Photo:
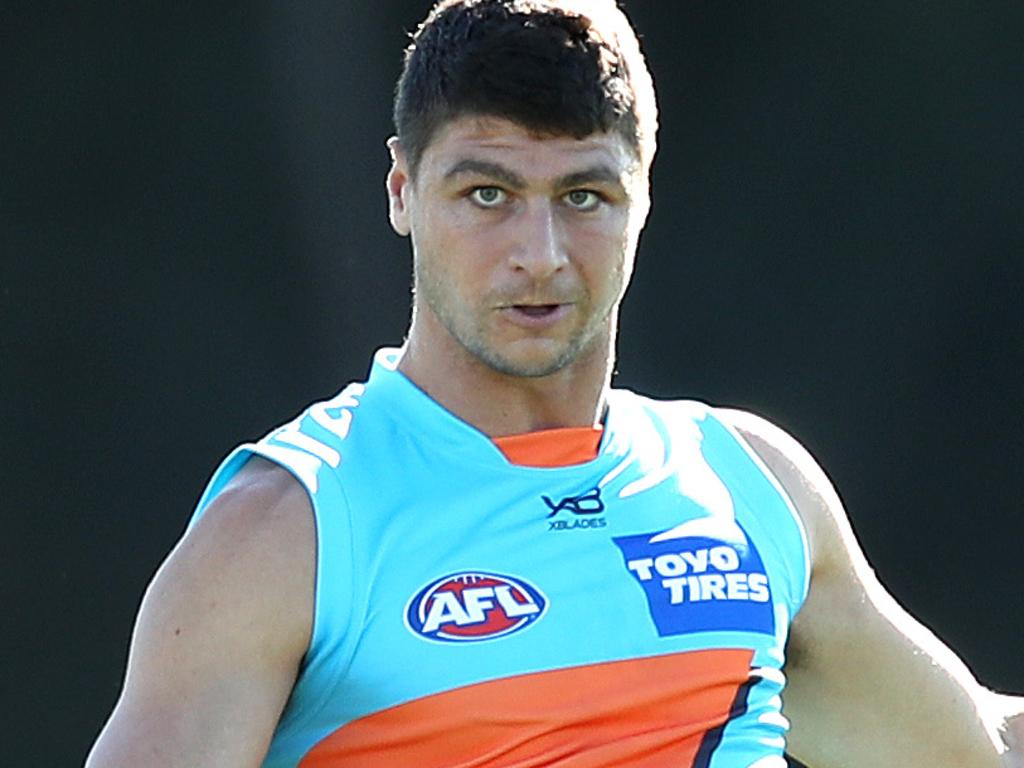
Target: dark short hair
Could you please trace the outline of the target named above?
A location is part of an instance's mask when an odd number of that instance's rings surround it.
[[[413,176],[429,143],[446,122],[467,115],[503,117],[540,134],[565,135],[581,138],[597,132],[619,132],[646,168],[654,157],[657,114],[653,86],[635,34],[629,22],[613,0],[443,0],[435,6],[413,36],[396,89],[394,108],[395,129]]]

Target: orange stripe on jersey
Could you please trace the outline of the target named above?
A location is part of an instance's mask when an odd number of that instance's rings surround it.
[[[603,431],[602,427],[571,427],[545,430],[494,438],[494,443],[511,463],[524,466],[539,467],[557,467],[584,463],[596,459]]]
[[[753,651],[739,649],[698,651],[568,668],[488,681],[424,697],[362,717],[343,726],[312,748],[300,763],[300,768],[331,768],[372,765],[376,768],[537,768],[554,765],[565,768],[648,768],[652,766],[692,766],[706,733],[725,723],[740,687],[748,681]]]

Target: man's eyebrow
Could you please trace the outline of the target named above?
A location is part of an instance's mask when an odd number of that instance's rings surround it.
[[[497,163],[473,159],[464,159],[459,161],[445,173],[445,180],[449,180],[457,176],[465,174],[476,174],[492,178],[516,190],[524,189],[527,185],[524,177]]]
[[[622,175],[607,165],[602,164],[568,174],[557,179],[556,186],[562,188],[577,187],[595,183],[606,183],[624,189]]]

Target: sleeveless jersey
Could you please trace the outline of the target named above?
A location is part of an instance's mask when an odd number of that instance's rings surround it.
[[[378,351],[367,383],[351,383],[335,399],[313,405],[295,420],[231,454],[212,479],[198,506],[196,518],[251,455],[260,455],[289,469],[311,497],[317,533],[315,614],[311,642],[264,764],[266,768],[377,766],[384,768],[672,767],[782,768],[787,723],[781,712],[784,648],[790,623],[807,593],[809,571],[806,538],[789,499],[746,443],[705,404],[691,401],[654,401],[619,388],[610,391],[604,431],[596,459],[577,465],[539,468],[511,464],[489,438],[440,406],[397,370],[398,349]]]

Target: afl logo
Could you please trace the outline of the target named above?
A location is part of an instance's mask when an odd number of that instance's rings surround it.
[[[429,584],[414,596],[407,606],[405,614],[407,626],[416,634],[426,639],[447,642],[469,642],[489,640],[516,632],[527,627],[541,617],[547,607],[547,600],[539,590],[521,579],[484,572],[460,572],[439,579]]]

